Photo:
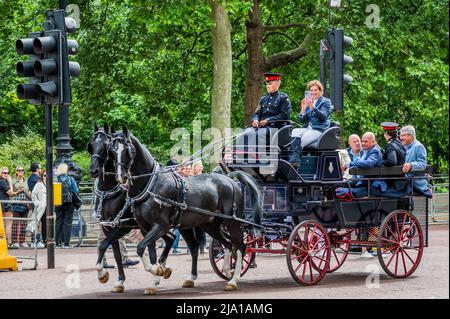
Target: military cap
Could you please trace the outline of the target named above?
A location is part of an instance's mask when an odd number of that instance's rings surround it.
[[[267,73],[263,73],[266,82],[275,81],[279,81],[282,75],[283,74],[278,73],[266,72]]]
[[[393,131],[397,130],[397,129],[399,126],[399,124],[392,122],[382,122],[381,125],[382,126],[384,131]]]

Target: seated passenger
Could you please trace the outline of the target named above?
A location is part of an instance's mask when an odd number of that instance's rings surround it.
[[[364,152],[361,158],[353,160],[348,167],[371,168],[382,165],[382,155],[381,150],[376,143],[375,136],[372,132],[368,132],[363,135],[362,140],[362,147]],[[356,181],[354,180],[349,182],[352,187],[352,192],[354,196],[359,197],[367,196],[367,185],[368,185],[367,181]],[[381,180],[376,180],[371,183],[371,188],[376,189],[380,189],[382,192],[386,192],[387,186],[385,182]],[[338,196],[341,196],[349,191],[347,188],[337,188],[336,192]],[[359,175],[355,178],[364,178],[364,176],[359,176]]]
[[[403,144],[406,148],[406,153],[405,164],[403,164],[403,172],[405,173],[425,170],[427,165],[427,153],[425,148],[420,142],[416,140],[415,128],[411,125],[407,125],[401,129],[400,137]],[[413,179],[413,186],[414,190],[422,194],[427,197],[433,197],[430,189],[429,188],[427,179]]]
[[[354,159],[359,158],[363,155],[363,151],[361,147],[361,142],[360,138],[357,134],[353,134],[349,136],[348,141],[349,146],[347,149],[347,151],[351,161],[356,160]]]
[[[397,128],[399,126],[397,123],[389,122],[384,122],[380,124],[382,125],[384,132],[384,137],[387,143],[384,148],[382,165],[390,167],[392,166],[403,165],[405,162],[406,150],[398,137]],[[399,174],[399,180],[388,180],[387,183],[390,187],[393,187],[395,191],[400,191],[405,189],[407,185],[407,181],[404,179],[400,179],[404,176]]]
[[[300,163],[301,152],[302,148],[316,141],[324,131],[330,127],[331,100],[323,96],[323,86],[319,81],[313,80],[308,83],[307,87],[311,94],[311,98],[304,97],[301,103],[301,110],[299,114],[299,121],[307,126],[307,127],[295,129],[292,132],[293,141],[291,146],[293,153],[289,160],[290,163],[295,164]]]

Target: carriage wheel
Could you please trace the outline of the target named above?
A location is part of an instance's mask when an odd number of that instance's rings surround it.
[[[224,261],[225,262],[229,262],[231,270],[233,266],[235,259],[230,256],[229,260],[225,261],[224,258],[225,250],[223,245],[216,239],[212,239],[210,244],[209,251],[209,256],[210,262],[215,273],[221,278],[225,280],[230,280],[222,271]],[[241,277],[247,272],[250,267],[250,265],[253,260],[255,256],[255,253],[249,252],[247,248],[243,257],[243,262],[241,272]],[[254,242],[253,237],[250,232],[245,231],[244,234],[244,243],[248,249],[248,247],[253,246]]]
[[[407,211],[397,210],[388,215],[381,224],[377,242],[377,250],[378,258],[382,267],[387,274],[394,278],[405,278],[409,276],[415,271],[419,264],[423,253],[423,233],[419,222],[416,217]]]
[[[330,262],[328,272],[330,273],[335,271],[341,267],[346,259],[350,248],[350,244],[349,241],[352,233],[343,236],[338,233],[329,233],[330,238]],[[342,230],[344,234],[347,230]]]
[[[313,285],[319,282],[325,275],[329,269],[330,257],[330,245],[326,230],[321,225],[314,221],[304,221],[295,227],[289,238],[287,254],[287,263],[291,275],[300,285]]]

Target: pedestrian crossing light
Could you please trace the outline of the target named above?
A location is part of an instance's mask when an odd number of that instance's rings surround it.
[[[327,40],[331,47],[330,58],[330,98],[335,110],[339,111],[343,111],[344,97],[343,91],[345,85],[353,81],[353,79],[350,75],[344,74],[344,66],[353,62],[353,57],[344,54],[344,49],[352,44],[353,40],[351,37],[345,36],[343,30],[332,29],[328,31]]]

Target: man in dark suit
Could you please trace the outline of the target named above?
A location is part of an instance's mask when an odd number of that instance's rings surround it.
[[[261,97],[257,108],[252,117],[252,124],[253,128],[264,127],[270,122],[279,121],[287,121],[290,117],[291,106],[289,96],[279,90],[281,83],[281,78],[282,74],[278,73],[264,73],[265,80],[266,84],[267,94]]]
[[[307,87],[311,94],[311,98],[307,97],[303,98],[301,105],[301,110],[298,117],[299,121],[305,125],[306,127],[293,130],[292,134],[293,140],[291,146],[293,153],[289,160],[290,163],[297,164],[300,162],[301,152],[302,148],[316,141],[323,132],[330,127],[331,100],[323,96],[323,85],[317,80],[313,80],[308,83]]]

